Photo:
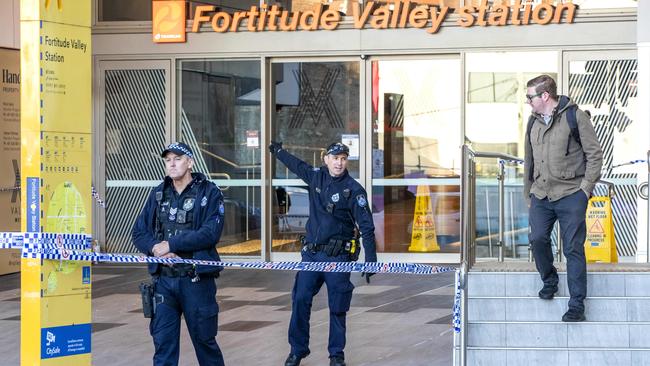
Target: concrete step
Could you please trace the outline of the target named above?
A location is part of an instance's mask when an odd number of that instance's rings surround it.
[[[468,298],[468,322],[546,322],[561,321],[561,317],[567,310],[568,297],[557,297],[552,300],[543,300],[536,297],[505,297],[501,298]],[[650,322],[650,298],[602,297],[588,297],[585,301],[585,315],[588,322]]]
[[[470,298],[475,297],[535,297],[543,285],[538,273],[504,272],[469,272],[468,277],[468,294]],[[587,284],[587,295],[591,297],[650,297],[650,273],[646,272],[599,272],[595,273],[588,273]],[[569,296],[566,280],[566,273],[560,272],[559,277],[559,289],[557,296]]]
[[[519,322],[521,323],[471,323],[467,324],[468,337],[467,342],[468,347],[535,348],[571,349],[584,348],[632,349],[644,349],[650,351],[650,323],[591,323],[587,322],[577,323],[549,322],[545,323]]]
[[[650,365],[650,351],[642,350],[613,350],[591,349],[501,349],[467,349],[467,366],[519,366],[523,365],[528,366],[600,366],[625,366]]]
[[[559,291],[553,300],[540,300],[537,294],[543,283],[536,272],[477,272],[469,272],[467,279],[467,318],[464,323],[467,339],[467,365],[504,365],[508,366],[563,365],[589,366],[610,365],[650,365],[650,272],[588,272],[588,296],[585,303],[587,322],[565,323],[560,320],[566,310],[569,297],[566,281],[566,273],[560,273]],[[459,345],[459,337],[455,336],[455,345]]]

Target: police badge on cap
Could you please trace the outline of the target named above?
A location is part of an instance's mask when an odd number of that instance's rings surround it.
[[[326,155],[334,155],[345,154],[349,156],[349,149],[347,146],[340,142],[336,142],[328,146]]]

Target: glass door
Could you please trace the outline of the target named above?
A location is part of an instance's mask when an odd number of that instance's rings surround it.
[[[178,61],[177,76],[178,102],[176,131],[179,140],[189,144],[195,152],[195,170],[204,174],[221,188],[224,195],[225,211],[224,228],[217,249],[222,256],[234,256],[257,257],[262,253],[261,234],[261,103],[260,99],[261,81],[261,68],[258,60],[190,59]]]
[[[362,157],[360,151],[362,139],[360,127],[361,123],[360,62],[358,58],[347,60],[274,60],[271,64],[270,106],[271,119],[270,140],[283,142],[283,148],[314,167],[322,167],[322,156],[327,146],[334,142],[342,142],[350,147],[348,171],[353,178],[360,179],[361,175]],[[272,158],[271,163],[271,172],[272,184],[270,198],[271,260],[294,260],[298,258],[301,247],[299,238],[305,231],[305,225],[309,215],[308,186],[280,162]]]
[[[459,55],[424,59],[385,58],[368,61],[369,77],[368,119],[372,122],[370,128],[371,142],[368,147],[372,161],[368,168],[371,185],[371,197],[373,216],[376,229],[377,248],[381,260],[394,260],[414,262],[458,262],[460,249],[460,221],[461,117],[461,63]]]
[[[567,52],[563,53],[563,66],[566,71],[563,76],[563,94],[567,94],[584,110],[589,112],[603,151],[603,170],[600,178],[616,184],[616,195],[612,201],[614,223],[615,239],[619,257],[635,257],[638,249],[645,252],[645,248],[637,248],[637,243],[644,243],[643,239],[646,235],[647,221],[639,220],[639,207],[645,208],[646,203],[639,195],[639,189],[647,179],[647,164],[625,164],[631,161],[646,159],[649,128],[647,121],[640,121],[637,117],[637,103],[648,103],[637,98],[637,58],[635,50],[615,50],[617,51]],[[605,195],[604,187],[597,186],[595,194]]]

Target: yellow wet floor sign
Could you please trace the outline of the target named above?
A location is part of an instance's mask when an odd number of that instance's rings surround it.
[[[613,219],[612,214],[611,197],[592,197],[589,201],[586,216],[586,223],[587,233],[585,243],[585,255],[588,262],[598,262],[613,263],[618,262],[617,252],[615,243]]]
[[[412,228],[412,236],[410,245],[408,250],[415,252],[430,252],[439,251],[440,248],[437,242],[432,205],[429,189],[427,185],[418,185],[417,189],[413,223]]]

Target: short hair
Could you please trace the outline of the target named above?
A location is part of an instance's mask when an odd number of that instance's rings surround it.
[[[532,79],[527,82],[527,88],[534,87],[536,93],[540,94],[546,91],[552,99],[556,100],[558,99],[557,90],[557,86],[555,80],[549,75],[544,74],[536,77]]]

